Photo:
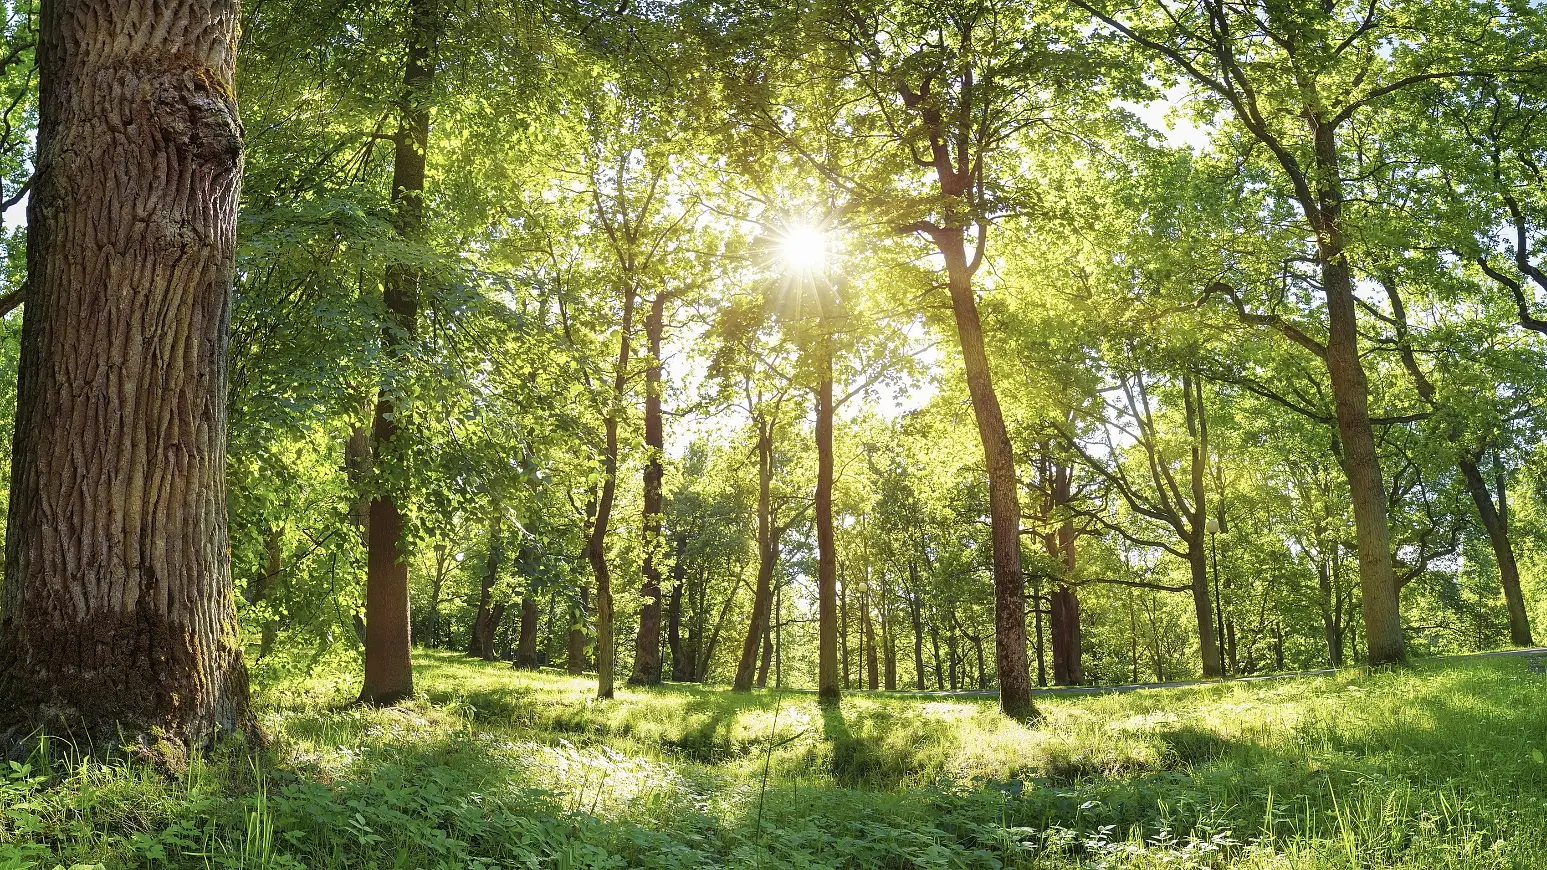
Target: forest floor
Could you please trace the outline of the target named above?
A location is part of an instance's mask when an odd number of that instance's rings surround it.
[[[855,694],[824,710],[808,695],[772,691],[739,697],[721,689],[670,685],[595,702],[592,681],[546,672],[522,672],[445,653],[416,654],[418,698],[396,709],[352,707],[358,677],[342,669],[300,677],[257,670],[258,699],[271,746],[259,757],[231,748],[174,778],[126,764],[18,764],[0,776],[0,870],[65,867],[417,868],[991,868],[996,867],[1547,868],[1547,679],[1516,657],[1424,661],[1408,669],[1088,696],[1040,697],[1043,721],[1027,728],[1000,717],[991,699]]]

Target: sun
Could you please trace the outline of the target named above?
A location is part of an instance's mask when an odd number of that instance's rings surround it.
[[[806,224],[796,224],[788,227],[781,233],[778,242],[779,256],[786,268],[793,272],[805,274],[814,274],[822,271],[826,264],[828,243],[827,235],[819,229]]]

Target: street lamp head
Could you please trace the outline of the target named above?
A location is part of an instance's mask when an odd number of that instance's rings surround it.
[[[1217,534],[1220,530],[1220,525],[1217,519],[1211,517],[1206,522],[1206,531],[1210,534]]]

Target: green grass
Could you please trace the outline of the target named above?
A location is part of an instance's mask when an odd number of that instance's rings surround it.
[[[355,709],[351,674],[259,682],[261,718],[273,746],[258,759],[233,749],[199,762],[178,780],[122,764],[15,765],[0,777],[0,870],[36,867],[451,868],[818,868],[1165,867],[1330,868],[1396,867],[1547,868],[1547,682],[1517,658],[1427,663],[1404,671],[1042,700],[1044,722],[1027,729],[998,716],[992,702],[856,695],[825,711],[809,695],[760,693],[750,696],[687,686],[621,691],[614,702],[593,702],[590,681],[473,662],[452,654],[420,653],[416,660],[420,698],[396,710]]]

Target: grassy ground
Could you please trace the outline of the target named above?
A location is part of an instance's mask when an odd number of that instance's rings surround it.
[[[421,698],[397,710],[351,708],[354,679],[346,673],[260,684],[262,719],[274,745],[260,760],[235,751],[204,761],[176,781],[123,765],[19,765],[0,775],[0,870],[64,867],[609,868],[1376,867],[1547,868],[1547,681],[1518,658],[1432,663],[1398,673],[1322,677],[1041,701],[1045,721],[1027,729],[999,717],[992,703],[858,695],[825,712],[806,694],[735,696],[722,690],[669,686],[596,704],[588,681],[473,662],[452,654],[420,653],[416,661]]]

